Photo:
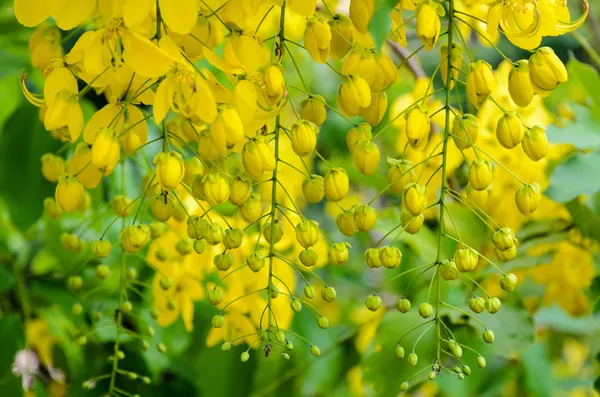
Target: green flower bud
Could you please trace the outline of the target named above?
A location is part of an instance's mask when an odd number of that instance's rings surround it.
[[[495,231],[492,237],[492,240],[497,250],[504,251],[508,250],[515,246],[516,240],[517,242],[514,232],[509,228],[505,227]]]
[[[293,311],[297,313],[301,311],[302,309],[302,304],[300,300],[294,298],[291,302],[291,307]]]
[[[183,256],[187,255],[191,253],[193,249],[193,244],[191,240],[187,239],[182,239],[177,242],[175,247],[179,254]]]
[[[403,193],[405,186],[416,182],[417,176],[412,163],[407,160],[399,160],[388,158],[388,162],[391,166],[386,175],[387,183],[390,186],[389,191],[396,194]]]
[[[485,342],[489,344],[493,343],[495,338],[492,330],[485,330],[483,334],[483,339]]]
[[[326,287],[321,290],[321,298],[327,302],[333,302],[336,298],[336,292],[334,288],[332,287]]]
[[[304,296],[308,299],[313,299],[315,295],[315,289],[312,285],[308,285],[308,283],[304,288],[303,293],[304,291]]]
[[[221,291],[217,289],[214,289],[209,292],[208,297],[209,302],[214,305],[218,305],[222,301],[223,297]]]
[[[79,276],[70,276],[67,282],[68,288],[74,291],[75,291],[79,290],[82,286],[83,285],[83,281],[81,277]]]
[[[399,359],[403,359],[405,356],[405,350],[402,346],[398,345],[397,345],[395,349],[396,357]]]
[[[222,351],[226,351],[230,350],[232,346],[231,342],[226,342],[222,344],[221,349]]]
[[[205,230],[204,237],[207,243],[214,246],[219,244],[223,241],[224,235],[223,228],[219,224],[215,223],[210,223]]]
[[[472,372],[469,366],[465,365],[464,365],[462,370],[463,372],[466,376],[470,376]]]
[[[242,363],[243,362],[247,362],[248,361],[250,356],[248,352],[246,351],[245,351],[241,354],[240,358]]]
[[[107,265],[98,265],[97,267],[96,265],[95,271],[96,277],[100,279],[104,279],[108,276],[109,272],[109,269]]]
[[[516,246],[514,246],[504,251],[501,251],[496,248],[495,250],[497,258],[504,262],[507,262],[515,258],[517,254]]]
[[[454,259],[457,269],[462,272],[467,272],[472,271],[476,268],[478,261],[478,255],[473,249],[468,248],[457,249],[454,255]]]
[[[497,297],[493,297],[486,300],[485,305],[486,310],[491,314],[495,314],[496,313],[500,310],[501,306],[501,302]]]
[[[428,379],[433,380],[436,378],[436,372],[432,371],[428,373]]]
[[[260,271],[265,265],[265,255],[259,252],[254,252],[252,253],[246,257],[246,263],[251,270],[256,273]]]
[[[469,302],[469,307],[472,311],[476,313],[480,313],[484,311],[486,306],[486,304],[485,300],[481,297],[477,297],[475,298],[471,298]]]
[[[373,312],[374,312],[380,309],[382,305],[382,301],[380,297],[376,295],[371,295],[366,298],[365,304],[368,309]]]
[[[408,299],[404,298],[402,299],[400,299],[397,303],[397,310],[402,313],[406,313],[410,311],[411,307],[411,303]]]
[[[246,176],[235,176],[231,181],[229,187],[230,192],[229,199],[231,203],[237,206],[243,205],[248,199],[252,193],[252,181]]]
[[[358,227],[356,224],[354,214],[354,207],[347,210],[339,213],[336,219],[336,224],[338,228],[345,236],[350,237],[354,235],[358,232]]]
[[[311,345],[310,347],[310,351],[312,355],[316,357],[320,356],[320,349],[315,345]]]
[[[167,348],[165,344],[163,343],[159,343],[157,346],[157,350],[159,353],[163,353],[163,354],[167,352]]]
[[[225,321],[223,316],[219,314],[212,316],[212,327],[215,328],[220,328],[223,326],[224,322]]]
[[[324,179],[322,176],[313,174],[308,178],[303,181],[302,186],[302,191],[305,198],[308,202],[314,204],[320,202],[323,198],[325,194],[324,189]]]
[[[410,366],[416,366],[417,362],[418,362],[418,358],[417,354],[413,352],[414,353],[409,354],[408,359],[407,359]]]
[[[270,244],[275,244],[279,242],[283,236],[284,232],[283,223],[276,219],[271,222],[267,222],[263,230],[263,236],[266,242]]]
[[[323,316],[319,316],[317,320],[317,322],[318,326],[322,329],[327,329],[329,326],[329,322],[327,317]]]
[[[163,277],[159,280],[159,284],[162,290],[168,290],[173,284],[173,282],[171,278],[167,277]]]
[[[379,255],[379,250],[376,248],[370,248],[365,251],[364,256],[365,260],[367,264],[370,268],[378,268],[382,266],[382,264]]]
[[[217,269],[221,271],[226,271],[230,269],[233,263],[233,259],[231,255],[229,253],[226,253],[222,254],[218,254],[213,258],[213,262]]]
[[[515,200],[517,207],[523,216],[527,216],[538,208],[540,202],[541,194],[540,187],[536,182],[524,186],[518,190],[515,194]]]
[[[205,248],[205,244],[203,240],[195,240],[193,244],[193,248],[194,250],[197,254],[201,254],[204,252]]]
[[[544,158],[548,153],[548,140],[546,134],[545,128],[539,126],[535,126],[530,129],[526,131],[522,142],[522,146],[523,150],[528,157],[532,160],[536,162]]]
[[[314,251],[310,249],[305,249],[299,253],[299,259],[302,264],[307,267],[311,267],[316,265],[318,258],[318,254]]]
[[[72,307],[72,314],[75,316],[80,316],[83,311],[83,306],[79,303],[75,303]]]
[[[431,316],[433,312],[433,306],[426,302],[424,302],[419,305],[419,313],[421,317],[426,319],[427,318]]]
[[[299,223],[295,229],[296,239],[301,246],[305,248],[309,248],[313,246],[317,243],[319,236],[320,232],[319,225],[316,221],[312,220],[306,220]]]
[[[487,159],[477,158],[470,164],[468,173],[468,177],[469,183],[474,189],[479,191],[486,190],[490,187],[492,180],[492,165]]]
[[[415,234],[419,232],[424,222],[424,218],[423,214],[415,216],[411,215],[405,208],[402,208],[401,213],[401,224],[405,231],[410,234]]]
[[[449,281],[455,280],[458,276],[459,271],[458,270],[456,264],[454,260],[442,260],[440,266],[439,270],[441,276],[444,280]]]
[[[403,382],[400,386],[400,391],[404,391],[408,390],[409,386],[409,382]]]
[[[225,231],[223,242],[224,246],[228,249],[235,249],[240,248],[243,242],[244,232],[238,228],[230,229]]]
[[[482,356],[478,356],[476,360],[477,365],[481,368],[485,368],[486,366],[486,361],[484,357]]]
[[[512,273],[507,273],[500,281],[501,288],[508,292],[513,292],[516,287],[517,281],[517,276]]]
[[[330,246],[329,253],[329,260],[332,264],[337,265],[343,265],[347,262],[349,255],[348,247],[350,247],[349,243],[343,242],[339,243],[335,243]]]
[[[461,118],[455,118],[453,123],[452,134],[453,139],[457,147],[461,150],[467,149],[473,146],[476,142],[479,135],[479,129],[477,117],[471,114],[466,114]]]

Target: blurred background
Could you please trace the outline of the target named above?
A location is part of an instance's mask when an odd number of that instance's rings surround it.
[[[486,209],[496,220],[518,232],[519,256],[502,267],[520,277],[517,292],[504,296],[493,269],[480,265],[475,276],[489,292],[504,299],[500,313],[481,316],[496,335],[496,344],[486,347],[476,330],[465,318],[449,313],[456,336],[487,357],[486,369],[475,368],[473,353],[464,354],[474,373],[463,382],[446,373],[434,381],[415,380],[408,396],[556,396],[579,397],[597,396],[600,340],[598,319],[600,288],[598,246],[600,239],[600,63],[600,5],[593,0],[588,22],[575,34],[545,40],[568,65],[570,80],[542,102],[537,102],[523,115],[534,124],[546,125],[552,148],[548,161],[534,164],[521,153],[504,152],[491,140],[481,144],[521,178],[540,182],[547,196],[533,218],[523,218],[514,207],[515,184],[508,175],[497,175]],[[99,329],[84,347],[74,342],[81,329],[90,326],[89,318],[72,316],[71,308],[77,300],[65,286],[66,278],[79,269],[89,254],[65,251],[58,238],[63,231],[79,227],[83,239],[94,240],[111,220],[101,217],[108,199],[120,190],[121,181],[117,175],[91,191],[93,203],[86,214],[52,219],[44,214],[43,199],[54,195],[54,185],[41,177],[40,156],[62,149],[39,121],[38,111],[23,98],[17,78],[24,68],[33,88],[43,86],[40,72],[32,68],[29,41],[34,30],[19,26],[12,13],[12,1],[0,0],[0,342],[0,396],[23,396],[21,380],[11,372],[11,364],[27,340],[45,366],[64,375],[45,374],[29,396],[101,396],[106,390],[104,383],[89,391],[79,387],[88,378],[107,372],[115,335],[114,328]],[[379,215],[375,233],[353,237],[350,261],[343,267],[328,266],[317,271],[339,294],[332,305],[318,305],[331,322],[329,330],[320,330],[308,310],[294,316],[292,328],[321,348],[321,358],[313,358],[306,349],[296,349],[290,361],[253,354],[248,363],[240,363],[241,346],[222,353],[218,336],[211,335],[210,320],[216,310],[205,300],[196,302],[193,332],[186,332],[181,318],[169,327],[157,328],[155,338],[169,346],[167,354],[142,350],[134,343],[124,343],[127,369],[152,376],[152,385],[125,381],[121,388],[145,396],[396,396],[401,383],[413,375],[406,362],[397,360],[393,351],[398,339],[418,322],[417,313],[399,314],[394,309],[395,298],[404,294],[416,303],[424,300],[430,280],[402,278],[386,286],[382,293],[387,309],[372,314],[364,306],[364,299],[391,276],[385,269],[368,269],[361,253],[399,221],[399,198],[386,195],[377,202]],[[330,163],[347,168],[353,185],[352,195],[341,203],[343,207],[367,200],[387,185],[384,170],[369,178],[355,171],[345,143],[348,122],[330,111],[319,135],[318,149]],[[416,99],[418,90],[437,67],[439,53],[432,51],[413,58],[388,93],[389,106],[383,125]],[[316,65],[304,51],[292,48],[308,90],[334,104],[340,78],[326,66]],[[396,241],[404,254],[401,270],[424,263],[437,249],[435,213],[429,214],[422,232]],[[472,212],[456,203],[449,204],[463,239],[484,252],[492,252],[486,229]],[[334,224],[339,208],[328,203],[304,208],[337,241],[345,240]],[[468,30],[467,37],[472,53],[499,68],[498,79],[507,78],[502,57]],[[404,148],[400,119],[380,139],[383,156],[399,157]],[[463,285],[447,283],[442,292],[446,300],[465,308],[468,291]],[[420,44],[408,28],[408,49],[402,50],[387,45],[382,48],[397,64]],[[452,154],[452,182],[464,186],[467,170],[459,154]],[[87,119],[107,102],[90,91],[81,103]],[[390,9],[375,13],[373,36],[388,34]],[[483,107],[478,114],[480,124],[492,131],[497,111]],[[135,191],[143,174],[133,161],[125,183]],[[498,47],[514,60],[529,56],[503,39]],[[132,261],[142,279],[153,279],[142,255]],[[436,342],[427,336],[420,342],[421,358],[431,354]],[[65,54],[82,32],[63,32]],[[292,65],[285,63],[289,84],[303,86]],[[99,299],[108,307],[115,306],[117,297],[107,294]],[[292,100],[298,105],[305,95],[291,90]],[[315,159],[314,171],[321,174],[326,167]],[[506,85],[497,96],[507,100]],[[141,298],[135,307],[150,307]],[[143,154],[150,160],[154,153],[150,150]],[[283,117],[293,123],[292,113]],[[302,30],[294,33],[301,40]]]

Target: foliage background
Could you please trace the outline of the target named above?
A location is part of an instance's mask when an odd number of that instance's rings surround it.
[[[567,36],[547,41],[564,60],[569,59],[570,81],[544,103],[553,114],[566,113],[565,103],[573,112],[574,120],[548,129],[550,142],[569,145],[565,155],[549,168],[548,197],[563,204],[572,219],[561,225],[553,221],[531,222],[521,230],[522,251],[532,253],[505,265],[525,272],[548,263],[560,252],[560,261],[576,264],[590,259],[595,272],[583,274],[576,265],[561,271],[551,266],[544,269],[551,281],[540,283],[528,277],[499,314],[484,319],[495,330],[497,343],[491,347],[483,346],[473,328],[459,325],[456,333],[468,338],[472,347],[487,353],[488,367],[484,370],[475,369],[466,382],[447,375],[414,389],[414,396],[592,396],[600,387],[598,380],[600,329],[598,325],[600,278],[594,277],[600,265],[597,248],[600,237],[600,83],[598,66],[576,37]],[[19,379],[9,371],[16,352],[24,347],[26,335],[22,317],[32,315],[44,325],[27,336],[32,346],[53,356],[54,366],[65,372],[70,386],[37,384],[35,396],[96,396],[101,390],[85,391],[78,386],[87,378],[106,372],[114,338],[113,331],[99,332],[98,342],[79,347],[73,338],[85,320],[71,316],[71,307],[76,300],[64,286],[65,279],[81,262],[81,258],[65,252],[57,239],[62,229],[79,223],[74,217],[54,221],[43,215],[42,199],[53,195],[54,186],[41,177],[40,155],[61,148],[42,127],[36,110],[22,98],[17,79],[22,68],[29,69],[27,43],[32,31],[19,26],[11,12],[12,1],[2,0],[0,4],[0,341],[0,395],[8,397],[23,395]],[[154,384],[145,387],[136,382],[122,387],[145,396],[182,395],[189,396],[363,396],[374,385],[382,396],[396,395],[400,383],[410,376],[406,364],[395,359],[393,349],[399,336],[414,325],[415,318],[390,311],[379,325],[381,313],[370,315],[365,312],[363,300],[381,280],[382,275],[364,265],[359,248],[367,243],[356,237],[350,261],[343,269],[328,267],[327,282],[336,287],[340,298],[327,315],[334,325],[326,331],[320,331],[306,310],[294,317],[294,328],[321,347],[322,355],[317,360],[301,349],[296,349],[290,361],[264,358],[252,353],[249,363],[239,363],[240,348],[223,353],[218,346],[207,348],[206,341],[214,308],[204,300],[196,305],[193,334],[186,333],[180,320],[170,327],[157,330],[156,338],[168,344],[169,352],[162,356],[153,349],[142,353],[130,343],[125,345],[128,369],[153,376]],[[338,164],[350,164],[344,140],[347,125],[332,113],[319,137],[319,150]],[[297,55],[307,85],[328,99],[334,100],[338,81],[328,69],[316,66],[305,56]],[[411,241],[403,241],[406,263],[414,265],[425,252],[436,249],[434,236],[424,231]],[[118,177],[116,182],[103,183],[93,192],[92,218],[119,183]],[[477,239],[483,230],[467,212],[457,214],[465,239]],[[578,228],[583,236],[583,250],[562,250],[561,245],[570,228]],[[415,78],[407,70],[388,94],[391,99],[411,91]],[[600,51],[600,32],[593,16],[580,31],[594,48]],[[379,37],[390,29],[384,4],[375,15],[373,36]],[[349,176],[364,189],[382,188],[385,177],[365,178],[356,173]],[[474,54],[496,66],[502,59],[492,50],[472,42]],[[438,52],[431,52],[418,59],[427,75],[432,73],[438,63]],[[311,216],[323,224],[332,219],[327,206],[312,209]],[[88,117],[103,101],[90,94],[83,103]],[[395,215],[392,210],[380,216],[379,228],[386,230]],[[502,42],[500,47],[514,59],[527,55]],[[539,255],[527,249],[541,244],[550,248]],[[89,230],[91,238],[105,227],[101,222]],[[552,283],[552,278],[572,277],[572,282]],[[131,184],[140,178],[139,171],[132,167]],[[413,295],[418,302],[424,285],[414,289]],[[30,78],[39,84],[41,77],[32,72]],[[592,11],[600,17],[600,10],[592,1]],[[420,346],[426,351],[429,342],[425,337]],[[462,293],[447,289],[445,296]],[[67,40],[64,47],[69,48],[75,40]],[[401,292],[405,283],[393,287]],[[143,277],[144,264],[137,264]]]

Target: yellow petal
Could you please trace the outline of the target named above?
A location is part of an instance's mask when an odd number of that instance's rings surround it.
[[[148,78],[160,77],[168,73],[173,65],[174,61],[168,54],[148,39],[137,33],[129,31],[123,35],[123,45],[124,49],[123,58],[125,62],[135,73]]]
[[[103,108],[99,110],[93,115],[87,123],[84,130],[84,141],[89,144],[93,144],[95,140],[97,134],[103,127],[107,127],[115,118],[121,109],[121,106],[114,104],[106,104]]]
[[[152,10],[153,0],[125,0],[123,7],[123,16],[125,24],[129,27],[136,26],[140,24],[150,15]]]
[[[69,92],[74,94],[78,92],[77,82],[75,78],[71,72],[66,68],[61,67],[54,70],[50,74],[46,80],[44,87],[44,96],[47,101],[51,100],[57,96],[61,91],[65,90]]]
[[[14,0],[14,13],[18,21],[23,25],[29,27],[33,27],[39,24],[48,18],[50,13],[49,4],[48,0]]]
[[[166,24],[173,32],[180,34],[185,34],[189,33],[196,22],[198,11],[196,4],[196,0],[181,0],[177,1],[169,0],[159,0],[160,13]]]
[[[76,27],[90,17],[96,6],[97,0],[79,0],[75,1],[64,1],[62,5],[56,9],[50,11],[56,22],[58,27],[64,30],[69,30]]]
[[[174,77],[170,76],[161,82],[156,92],[154,100],[153,112],[156,124],[159,124],[163,121],[171,107],[173,101],[174,87],[173,88],[174,81]]]
[[[216,118],[217,114],[216,102],[213,95],[206,82],[198,77],[196,84],[196,95],[199,99],[198,103],[198,107],[196,111],[196,115],[201,118],[204,122],[208,123],[212,123]]]
[[[214,52],[208,48],[204,48],[204,54],[209,63],[218,69],[226,73],[234,74],[243,74],[244,70],[239,66],[234,66],[228,63],[221,58]]]

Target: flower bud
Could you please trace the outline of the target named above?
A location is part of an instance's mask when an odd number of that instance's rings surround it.
[[[378,146],[370,140],[362,139],[358,141],[353,154],[353,161],[359,172],[360,172],[364,175],[370,176],[376,171],[380,160],[380,152]]]
[[[416,366],[417,362],[418,362],[418,358],[417,354],[413,352],[414,353],[409,354],[408,358],[407,359],[409,365],[412,366]]]
[[[323,124],[326,120],[327,112],[324,103],[325,102],[324,98],[318,95],[312,95],[302,101],[300,107],[300,117],[313,123],[319,126]]]
[[[62,210],[57,203],[55,199],[51,197],[47,197],[46,199],[45,197],[43,204],[45,212],[51,219],[56,219],[61,215],[62,211]]]
[[[404,381],[406,382],[401,383],[400,388],[399,386],[400,391],[404,392],[404,391],[408,390],[409,386],[410,386],[408,381]]]
[[[240,248],[243,242],[244,232],[238,228],[228,229],[225,232],[223,242],[224,246],[228,249],[235,249]]]
[[[305,248],[309,248],[313,246],[317,243],[320,232],[319,225],[316,221],[312,220],[305,220],[298,224],[295,230],[296,238],[298,242],[301,246]]]
[[[405,208],[402,208],[401,213],[401,224],[405,231],[410,234],[414,234],[418,233],[422,226],[424,222],[424,218],[423,214],[415,216],[411,215]]]
[[[345,116],[352,117],[358,116],[361,110],[369,107],[371,103],[371,91],[366,81],[358,75],[351,74],[343,78],[337,97],[338,106],[340,110]]]
[[[419,305],[419,315],[423,318],[425,319],[431,316],[433,312],[433,308],[432,305],[426,302],[424,302]]]
[[[65,173],[58,178],[58,182],[55,193],[55,200],[61,209],[68,213],[75,211],[81,204],[84,198],[84,188],[82,183],[76,176]]]
[[[302,184],[302,191],[305,198],[308,202],[314,204],[320,202],[323,198],[325,194],[324,189],[324,178],[319,175],[312,174],[310,177],[305,179]]]
[[[556,55],[554,51],[551,47],[542,47],[537,49],[535,53],[529,58],[529,74],[534,91],[540,96],[545,97],[549,95],[558,85],[567,81],[568,77],[567,71],[563,63]]]
[[[416,32],[417,36],[424,46],[427,51],[431,50],[437,42],[441,31],[441,23],[439,14],[441,5],[434,1],[423,1],[416,7]],[[442,7],[440,11],[444,11]]]
[[[202,240],[195,240],[193,243],[193,247],[194,251],[198,254],[202,254],[205,250],[205,242]]]
[[[522,142],[524,135],[524,129],[520,118],[514,112],[504,113],[497,123],[496,134],[497,139],[501,146],[508,149],[512,149]]]
[[[351,21],[355,28],[360,32],[365,33],[368,31],[368,27],[374,12],[375,7],[374,0],[350,0],[349,12]]]
[[[66,169],[66,165],[63,158],[50,153],[45,153],[41,158],[41,172],[45,179],[51,182],[57,182],[60,175],[64,173]]]
[[[302,304],[300,300],[295,298],[292,298],[291,303],[291,305],[290,305],[293,311],[297,313],[301,311],[302,309]]]
[[[469,304],[469,308],[475,313],[480,313],[484,311],[485,309],[485,300],[481,297],[475,297],[470,299]]]
[[[496,88],[496,82],[492,68],[490,64],[483,60],[478,61],[470,64],[466,83],[467,95],[470,102],[477,108],[479,108],[487,98]]]
[[[334,288],[332,287],[327,286],[321,290],[321,295],[322,299],[329,303],[333,302],[336,298],[336,292]]]
[[[151,235],[151,238],[154,239],[158,238],[164,235],[165,231],[165,226],[163,223],[159,222],[152,222],[149,226],[150,231]]]
[[[223,326],[224,322],[225,321],[223,316],[219,314],[213,316],[211,321],[213,329],[214,328],[220,328]]]
[[[193,249],[193,244],[191,240],[187,239],[183,238],[185,239],[180,239],[176,244],[175,246],[176,250],[179,254],[183,256],[187,255],[191,253]]]
[[[371,101],[370,105],[366,108],[362,109],[359,114],[364,118],[366,122],[373,126],[378,125],[382,120],[385,115],[388,105],[388,101],[386,92],[382,91],[383,92],[371,92]]]
[[[514,103],[519,107],[524,108],[530,105],[533,99],[535,92],[530,77],[530,71],[529,62],[526,60],[519,60],[509,73],[508,82],[508,88],[510,96]]]
[[[341,200],[346,197],[349,191],[349,180],[346,171],[342,168],[337,167],[329,170],[324,179],[324,191],[326,196],[328,200],[333,202],[337,202]]]
[[[431,121],[428,115],[427,109],[416,106],[405,114],[406,124],[406,133],[410,146],[414,147],[412,142],[417,142],[429,136],[431,129]]]
[[[517,254],[516,246],[513,245],[512,247],[506,250],[500,250],[496,248],[495,253],[496,251],[496,255],[502,262],[507,262],[515,258]]]
[[[444,85],[452,89],[454,88],[454,81],[459,78],[459,74],[462,69],[463,63],[463,57],[462,48],[460,44],[456,42],[453,42],[449,53],[447,44],[443,44],[439,46],[440,57],[441,61],[440,66],[440,72]],[[450,76],[452,79],[448,86],[448,55],[450,58],[450,62],[452,67],[450,71]]]
[[[493,343],[495,338],[494,335],[493,331],[488,329],[489,330],[485,330],[482,336],[484,341],[489,344]]]
[[[477,364],[480,368],[484,368],[486,365],[486,361],[484,357],[482,356],[478,356],[476,360]]]
[[[366,306],[370,311],[375,312],[381,308],[382,304],[382,298],[377,295],[371,295],[366,298],[365,303]]]
[[[538,208],[540,201],[541,196],[540,187],[535,181],[534,183],[526,185],[520,188],[515,194],[515,198],[516,206],[523,216],[527,216]]]
[[[339,213],[336,219],[336,224],[338,228],[345,236],[350,237],[354,235],[358,232],[358,228],[355,221],[354,214],[354,207],[347,210]]]
[[[145,246],[149,242],[150,238],[150,231],[147,225],[141,224],[143,225],[139,225],[131,226],[127,227],[122,230],[119,235],[119,239],[124,250],[130,253],[135,253]]]
[[[275,158],[273,152],[263,137],[257,137],[246,142],[243,147],[242,152],[242,162],[244,169],[252,179],[259,179],[263,174],[265,172],[273,171],[275,167]]]
[[[375,224],[377,219],[377,215],[375,210],[371,206],[364,204],[360,204],[355,206],[354,213],[354,222],[359,230],[364,232],[368,232],[373,228]]]
[[[133,208],[132,204],[132,200],[123,195],[116,195],[111,202],[112,207],[118,217],[127,217]]]
[[[315,289],[313,285],[308,284],[304,287],[303,291],[304,295],[307,299],[313,299],[315,295]]]
[[[210,223],[206,229],[205,228],[204,237],[207,243],[213,246],[219,244],[223,241],[224,235],[223,229],[219,224],[215,223]]]
[[[477,117],[471,114],[464,114],[462,118],[454,117],[452,132],[453,139],[457,147],[462,150],[472,147],[476,142],[479,135],[479,129]]]
[[[412,184],[405,186],[403,197],[404,208],[412,215],[415,216],[419,215],[423,212],[425,208],[427,203],[428,197],[427,187],[416,183],[412,183]]]
[[[238,207],[238,212],[241,218],[246,222],[250,224],[253,223],[259,219],[263,212],[262,203],[260,196],[256,193],[252,193],[248,199],[244,203]]]
[[[492,236],[492,240],[496,248],[501,251],[505,251],[515,246],[516,240],[517,242],[514,232],[510,228],[507,227],[496,230]]]
[[[109,240],[99,240],[97,241],[92,242],[91,247],[92,251],[97,258],[104,258],[108,257],[112,250],[112,246]]]
[[[193,182],[194,177],[197,175],[203,175],[205,172],[205,168],[201,160],[194,156],[184,160],[184,167],[185,169],[183,181],[187,184],[191,186]]]
[[[262,253],[258,252],[253,252],[253,253],[247,256],[246,259],[246,263],[251,270],[256,273],[260,271],[265,265],[265,257]]]
[[[370,268],[378,268],[382,266],[382,264],[379,255],[379,250],[376,248],[368,248],[364,253],[364,258],[367,264]]]
[[[455,251],[454,258],[455,263],[457,268],[460,272],[468,272],[472,271],[476,268],[478,261],[478,254],[473,250],[469,248],[463,248]]]
[[[102,128],[95,137],[91,150],[91,162],[95,167],[106,175],[109,175],[114,169],[120,158],[120,146],[114,130],[106,128]]]
[[[454,260],[443,260],[440,265],[439,271],[441,276],[444,280],[449,281],[455,280],[458,276],[458,270],[456,264]]]
[[[548,141],[544,127],[535,126],[530,129],[526,131],[522,142],[522,146],[523,150],[528,157],[532,160],[537,162],[545,157],[548,153]]]
[[[178,187],[182,180],[185,173],[185,169],[181,155],[177,152],[161,152],[155,156],[153,162],[156,166],[156,179],[163,190],[169,191]]]
[[[263,229],[263,236],[266,242],[270,244],[275,244],[279,242],[283,236],[284,232],[283,223],[276,219],[274,221],[270,221],[266,223]]]
[[[245,203],[252,193],[252,181],[248,178],[244,176],[235,176],[231,181],[229,185],[229,199],[232,204],[239,206]]]
[[[360,140],[372,140],[372,127],[369,123],[362,122],[357,126],[350,129],[346,135],[346,143],[350,153],[354,153],[356,146]]]
[[[379,248],[378,253],[379,251],[379,257],[381,262],[384,267],[390,269],[397,268],[400,264],[402,258],[402,254],[400,250],[396,247],[384,246]]]
[[[329,253],[329,260],[332,264],[337,265],[344,265],[347,261],[349,256],[349,252],[348,248],[351,246],[345,242],[340,243],[335,243],[330,246]]]
[[[386,179],[392,193],[398,194],[403,192],[406,185],[416,182],[417,176],[411,162],[407,160],[397,160],[388,158],[388,162],[391,166],[387,173]]]
[[[304,249],[306,250],[302,250],[299,254],[299,259],[302,264],[307,267],[311,267],[316,265],[318,258],[318,256],[316,252],[310,249]]]
[[[492,165],[489,161],[485,159],[478,158],[473,160],[469,167],[468,173],[468,177],[469,183],[472,187],[474,189],[479,191],[483,190],[487,190],[490,186],[492,181]]]
[[[484,190],[480,191],[476,190],[469,184],[465,187],[466,196],[470,202],[476,206],[481,208],[487,203],[488,195],[489,195],[488,190]]]
[[[321,315],[321,316],[318,317],[317,322],[318,326],[322,329],[327,329],[329,326],[329,321],[327,317]]]
[[[397,310],[403,314],[409,312],[411,309],[411,303],[408,299],[404,298],[397,301]]]
[[[342,59],[348,52],[351,49],[354,42],[354,27],[350,18],[342,13],[336,13],[332,19],[328,21],[331,31],[330,54],[331,58],[338,61]]]
[[[502,289],[508,292],[512,292],[515,290],[517,282],[517,278],[515,274],[511,273],[507,273],[500,281],[500,285]]]
[[[487,299],[485,303],[485,307],[487,311],[491,314],[495,314],[496,313],[500,310],[501,306],[501,301],[496,297],[492,297],[488,299]]]
[[[272,103],[276,103],[285,93],[285,80],[284,75],[285,71],[282,66],[278,63],[273,63],[267,67],[264,73],[264,77],[265,91]]]
[[[310,348],[310,352],[313,356],[317,357],[321,355],[320,350],[316,345],[311,345]]]
[[[229,197],[229,185],[226,179],[222,176],[220,172],[211,172],[203,177],[203,188],[204,196],[207,202],[213,206],[216,206],[226,202]]]
[[[306,120],[299,120],[292,126],[291,131],[290,138],[293,151],[299,156],[304,157],[312,153],[316,145],[319,129],[316,124]]]
[[[222,254],[218,254],[214,256],[213,261],[214,264],[219,271],[226,271],[230,269],[233,263],[233,261],[232,256],[228,253],[224,253]]]
[[[187,223],[187,233],[188,237],[197,240],[203,239],[205,235],[206,230],[210,224],[207,220],[196,215],[193,215],[188,218]]]
[[[213,162],[217,160],[224,154],[222,151],[222,147],[217,146],[217,138],[213,139],[211,130],[207,129],[199,132],[198,137],[198,153],[201,159],[207,161]],[[221,135],[221,141],[223,141],[222,137]]]
[[[209,302],[214,305],[218,305],[222,300],[223,296],[221,291],[215,288],[209,292],[208,297]]]
[[[150,203],[151,211],[153,215],[156,219],[161,222],[165,222],[171,218],[174,212],[175,206],[172,197],[166,192],[159,195],[155,195],[151,198]]]
[[[322,19],[313,15],[307,21],[304,33],[304,47],[315,62],[323,64],[327,61],[330,51],[330,44],[332,36],[330,26]]]

